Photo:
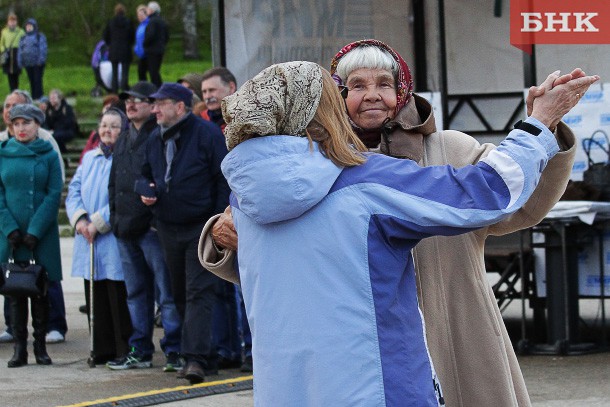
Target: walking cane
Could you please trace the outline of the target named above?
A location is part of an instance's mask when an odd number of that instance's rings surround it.
[[[95,328],[94,319],[94,242],[91,242],[90,247],[90,269],[89,300],[89,310],[90,332],[90,354],[89,358],[87,362],[90,368],[96,368],[95,360],[94,339],[94,326]]]

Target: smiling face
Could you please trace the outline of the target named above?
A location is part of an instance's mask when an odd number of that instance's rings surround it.
[[[103,114],[98,130],[100,137],[101,142],[108,146],[113,146],[121,132],[121,119],[118,115],[110,114]]]
[[[350,73],[346,81],[346,85],[349,90],[346,100],[347,111],[349,116],[356,125],[361,128],[367,130],[379,129],[387,118],[392,119],[395,115],[395,111],[397,100],[395,81],[391,71],[383,69],[376,69],[362,68],[354,70]]]
[[[37,133],[40,126],[35,120],[28,119],[22,118],[15,118],[12,122],[14,133],[15,139],[22,143],[28,143],[32,141],[37,137]]]
[[[225,97],[235,92],[236,90],[236,86],[233,82],[225,83],[220,76],[213,76],[203,81],[201,85],[203,100],[209,110],[217,110],[221,108],[221,100]]]

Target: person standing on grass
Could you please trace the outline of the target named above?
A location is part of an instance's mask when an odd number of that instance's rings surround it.
[[[21,39],[19,43],[18,62],[19,67],[25,68],[30,83],[31,95],[34,100],[40,99],[43,95],[43,80],[44,70],[47,58],[47,40],[45,35],[39,31],[38,25],[35,19],[29,18],[26,22],[25,26],[26,34]]]
[[[135,37],[134,52],[138,60],[137,67],[138,77],[138,81],[147,81],[147,61],[144,49],[144,41],[146,29],[149,19],[146,5],[141,4],[137,6],[136,13],[139,23],[135,32]]]
[[[2,55],[2,68],[8,79],[9,88],[11,92],[19,88],[19,77],[21,73],[21,69],[18,64],[18,53],[20,38],[25,35],[25,31],[20,27],[18,25],[18,20],[17,15],[11,12],[8,15],[6,27],[2,29],[0,37],[0,55]]]
[[[126,15],[126,8],[122,3],[117,3],[114,9],[114,17],[108,22],[103,35],[104,40],[109,48],[109,59],[112,65],[112,73],[111,92],[116,94],[120,90],[125,91],[129,89],[129,70],[132,59],[132,45],[134,42],[134,31],[132,22]]]
[[[160,72],[161,65],[169,38],[169,32],[167,22],[160,16],[161,8],[157,2],[152,1],[147,4],[148,18],[148,23],[145,30],[144,40],[143,44],[145,57],[147,61],[147,70],[150,77],[150,81],[159,88],[163,83]]]

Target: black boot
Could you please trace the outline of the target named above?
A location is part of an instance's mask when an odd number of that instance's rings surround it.
[[[28,364],[27,360],[28,356],[27,351],[27,341],[22,342],[20,341],[15,341],[14,348],[14,354],[12,358],[8,361],[7,366],[9,368],[20,367]]]
[[[51,365],[52,361],[48,354],[46,350],[46,343],[43,341],[35,341],[34,344],[34,353],[36,361],[37,364],[42,365]]]
[[[47,353],[46,346],[46,338],[49,307],[48,296],[31,298],[32,310],[32,319],[34,343],[34,353],[37,365],[49,365],[53,362]]]
[[[27,297],[12,297],[7,297],[10,302],[10,316],[12,329],[15,340],[13,357],[9,360],[7,366],[10,368],[19,367],[27,365],[27,310]]]

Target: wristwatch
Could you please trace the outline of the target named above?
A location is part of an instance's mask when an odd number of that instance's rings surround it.
[[[542,131],[541,129],[533,125],[528,123],[521,120],[518,121],[518,122],[514,124],[514,128],[522,130],[535,136],[538,136]]]

